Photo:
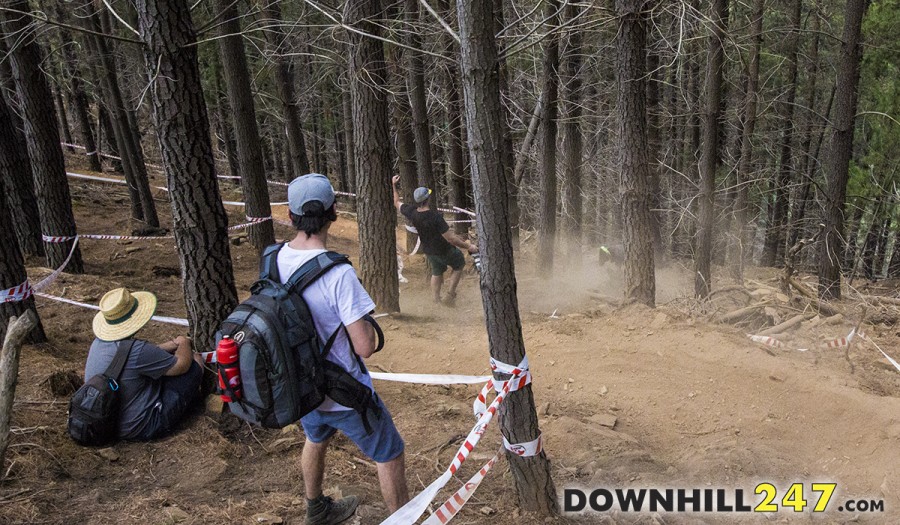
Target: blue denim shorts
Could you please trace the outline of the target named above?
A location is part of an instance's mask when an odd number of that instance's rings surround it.
[[[371,434],[367,434],[360,414],[354,410],[330,411],[314,410],[301,419],[301,424],[307,438],[314,443],[321,443],[333,436],[337,430],[341,431],[357,445],[363,453],[377,463],[383,463],[393,460],[403,452],[405,447],[404,442],[395,426],[390,413],[377,394],[376,401],[381,408],[381,414],[376,414],[369,410],[368,419],[373,431]]]

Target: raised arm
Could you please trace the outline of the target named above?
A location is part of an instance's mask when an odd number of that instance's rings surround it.
[[[397,185],[400,179],[400,175],[395,175],[392,179],[393,201],[394,205],[399,211],[401,207],[401,203]]]

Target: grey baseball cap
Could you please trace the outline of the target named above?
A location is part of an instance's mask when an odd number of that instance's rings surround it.
[[[299,216],[303,213],[302,208],[307,202],[317,201],[321,202],[326,210],[330,208],[335,202],[335,195],[334,190],[328,178],[323,175],[314,173],[301,176],[293,180],[288,187],[288,198],[290,211],[295,215]]]
[[[421,203],[428,199],[432,193],[432,190],[425,187],[418,187],[414,192],[413,196],[416,203]]]

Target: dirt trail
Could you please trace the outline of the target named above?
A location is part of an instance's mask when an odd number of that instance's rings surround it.
[[[900,522],[900,372],[885,366],[871,346],[861,345],[852,354],[857,370],[852,375],[840,351],[776,349],[771,356],[737,330],[696,320],[671,307],[614,309],[592,300],[585,290],[594,288],[611,297],[620,295],[618,271],[589,262],[580,271],[560,271],[566,280],[538,280],[526,263],[520,264],[520,306],[543,432],[557,487],[727,487],[751,490],[765,480],[782,489],[795,482],[838,482],[837,502],[848,498],[885,499],[885,513],[858,516],[861,523]],[[40,299],[38,305],[53,344],[25,350],[13,424],[18,430],[7,458],[11,479],[0,484],[0,523],[250,523],[259,512],[301,524],[304,511],[299,464],[302,433],[258,430],[197,414],[179,434],[152,444],[118,444],[114,462],[94,450],[78,447],[65,437],[65,396],[54,396],[47,387],[47,377],[56,370],[81,370],[89,342],[92,312]],[[385,319],[388,347],[369,362],[372,369],[396,372],[487,374],[488,351],[477,281],[471,274],[462,281],[458,309],[431,305],[421,259],[414,256],[404,273],[411,283],[401,285],[402,315]],[[375,386],[389,406],[407,443],[409,484],[417,492],[445,468],[456,445],[445,444],[472,427],[471,403],[478,387],[435,387],[379,382]],[[49,292],[94,303],[106,289],[121,285],[155,291],[160,298],[159,315],[184,316],[177,259],[171,241],[137,242],[84,241],[87,276],[64,276]],[[355,523],[378,523],[386,515],[373,469],[345,439],[339,439],[329,457],[326,491],[361,494],[365,502]],[[76,216],[82,233],[127,233],[125,193],[101,185],[73,183]],[[458,523],[511,523],[518,515],[508,470],[502,460],[457,519]],[[591,523],[731,523],[735,515],[614,514],[576,518]],[[243,244],[231,247],[239,289],[244,295],[256,272],[256,251]],[[356,224],[345,215],[333,229],[332,247],[356,257]],[[500,441],[494,424],[459,477],[464,480],[493,455]],[[660,271],[660,303],[687,293],[671,283],[689,283],[682,271]],[[873,328],[872,333],[887,352],[899,355],[897,334]],[[141,335],[149,339],[171,338],[179,329],[153,323]],[[837,524],[855,516],[833,510],[824,516],[798,515],[800,519]],[[850,323],[827,328],[835,337],[849,331]],[[29,260],[31,278],[48,273]],[[778,521],[799,519],[784,510],[771,518]],[[519,524],[544,523],[540,518],[520,516]],[[770,521],[756,515],[740,519],[751,522]],[[290,230],[278,226],[276,235],[287,236]],[[235,212],[231,223],[243,222]]]

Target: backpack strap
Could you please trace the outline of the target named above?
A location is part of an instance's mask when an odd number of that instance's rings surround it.
[[[326,251],[310,260],[305,263],[293,273],[284,286],[290,291],[301,293],[309,286],[332,268],[342,264],[350,264],[349,258],[345,255],[339,254],[332,251]]]
[[[110,387],[114,390],[118,390],[118,381],[123,371],[129,355],[135,343],[135,339],[131,338],[126,345],[124,340],[117,342],[117,351],[114,358],[106,370],[103,375],[110,381]]]
[[[271,245],[265,248],[260,259],[260,279],[269,279],[277,283],[280,282],[280,276],[278,268],[277,259],[278,254],[281,249],[286,243],[282,242]]]

